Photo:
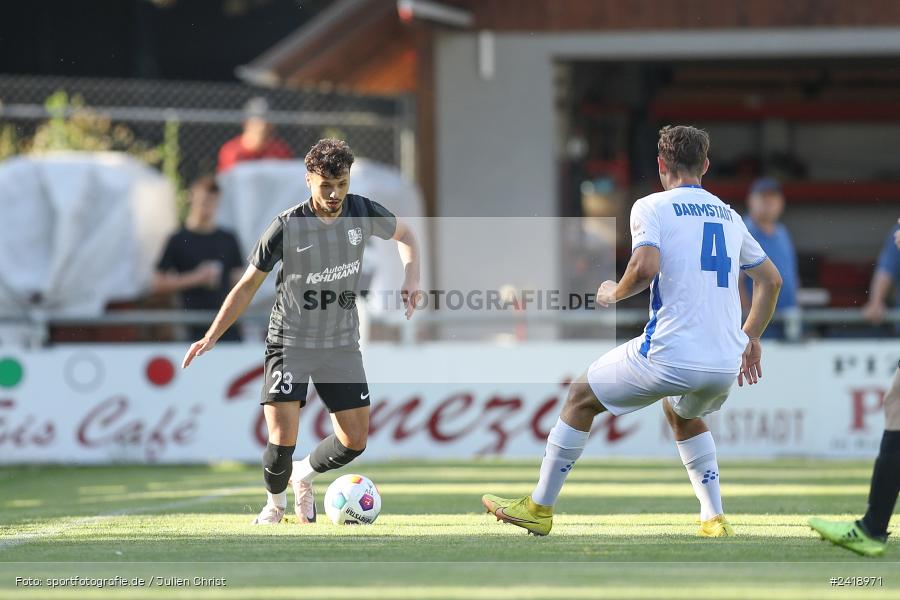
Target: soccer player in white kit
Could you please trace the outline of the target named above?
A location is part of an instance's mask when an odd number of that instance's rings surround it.
[[[553,507],[568,474],[583,451],[595,416],[606,411],[618,416],[649,406],[660,399],[701,507],[700,535],[710,537],[734,535],[723,514],[714,440],[701,417],[720,409],[735,381],[756,384],[762,374],[760,338],[774,312],[782,278],[734,210],[700,186],[708,167],[708,133],[690,126],[674,126],[660,130],[658,168],[664,191],[637,200],[631,211],[632,256],[620,282],[606,281],[598,288],[597,303],[607,306],[651,288],[650,319],[642,334],[602,356],[572,383],[560,416],[548,438],[538,483],[531,495],[514,500],[486,494],[481,502],[497,519],[522,527],[535,535],[546,535],[551,530]],[[738,280],[739,269],[746,272],[754,283],[751,309],[742,327]]]

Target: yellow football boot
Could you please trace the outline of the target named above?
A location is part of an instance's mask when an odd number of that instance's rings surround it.
[[[530,533],[536,536],[546,536],[552,528],[552,507],[535,504],[528,495],[518,499],[508,499],[489,494],[482,496],[482,503],[489,513],[494,515],[500,521],[512,524],[525,529]]]
[[[718,515],[708,520],[700,522],[699,536],[704,537],[716,538],[725,537],[733,537],[735,533],[732,527],[726,520],[724,515]]]

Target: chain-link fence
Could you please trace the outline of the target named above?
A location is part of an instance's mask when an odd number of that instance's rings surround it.
[[[33,146],[35,133],[54,116],[65,118],[84,111],[110,122],[110,136],[138,143],[142,148],[167,149],[148,153],[160,167],[165,156],[174,157],[178,174],[185,183],[201,174],[215,172],[219,148],[228,140],[240,133],[245,116],[243,106],[250,98],[263,96],[268,102],[267,120],[274,125],[276,134],[289,145],[295,156],[302,157],[310,146],[325,135],[339,136],[348,141],[358,156],[396,166],[408,174],[412,173],[410,141],[410,103],[405,99],[364,96],[328,92],[260,89],[240,84],[15,76],[0,76],[0,155],[26,151]]]

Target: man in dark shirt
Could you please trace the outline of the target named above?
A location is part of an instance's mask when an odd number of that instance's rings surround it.
[[[215,310],[221,305],[232,286],[240,278],[243,262],[236,238],[232,233],[216,226],[215,220],[219,199],[219,190],[213,177],[203,176],[191,184],[189,200],[190,210],[183,227],[170,236],[154,276],[152,291],[157,294],[178,293],[182,308],[189,310]],[[240,341],[241,337],[237,328],[227,332],[221,339],[225,341]],[[192,340],[202,337],[207,328],[193,325],[190,329]]]
[[[314,145],[306,156],[307,184],[312,194],[308,200],[278,215],[261,237],[249,259],[251,263],[234,289],[229,293],[208,332],[189,348],[182,365],[186,368],[195,357],[209,351],[246,308],[268,273],[281,261],[276,283],[276,299],[271,313],[264,364],[265,372],[261,399],[269,435],[262,466],[269,499],[253,523],[278,524],[285,514],[287,485],[293,485],[296,514],[300,523],[315,522],[316,512],[311,483],[316,475],[345,466],[365,450],[369,426],[370,394],[359,348],[358,318],[355,302],[366,241],[372,236],[396,240],[406,274],[400,291],[406,302],[406,317],[412,317],[419,292],[419,244],[409,227],[376,202],[348,192],[350,168],[355,158],[346,142],[326,138]],[[291,462],[297,440],[301,408],[305,405],[309,380],[329,411],[335,433],[325,439],[303,460]]]

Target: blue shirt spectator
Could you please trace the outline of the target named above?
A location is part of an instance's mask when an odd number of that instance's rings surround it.
[[[756,180],[751,188],[748,200],[749,213],[744,219],[749,231],[778,269],[783,279],[783,286],[776,307],[777,312],[797,307],[797,291],[799,283],[796,252],[790,235],[787,229],[779,220],[784,209],[784,197],[779,183],[770,177]],[[748,277],[744,277],[745,306],[749,308],[749,300],[752,296],[752,280]]]
[[[776,223],[771,233],[765,231],[749,217],[745,217],[745,222],[749,231],[778,269],[783,279],[783,286],[776,305],[776,311],[797,307],[797,297],[798,281],[796,252],[788,230],[782,223]],[[752,296],[752,281],[748,276],[744,282],[748,298]]]
[[[893,281],[900,279],[900,248],[897,244],[897,237],[900,232],[900,224],[897,224],[886,238],[877,263],[877,269],[885,272],[890,275]]]
[[[875,325],[882,322],[887,305],[887,299],[891,290],[900,279],[900,224],[897,224],[886,239],[878,259],[869,292],[869,300],[863,309],[864,316]]]

